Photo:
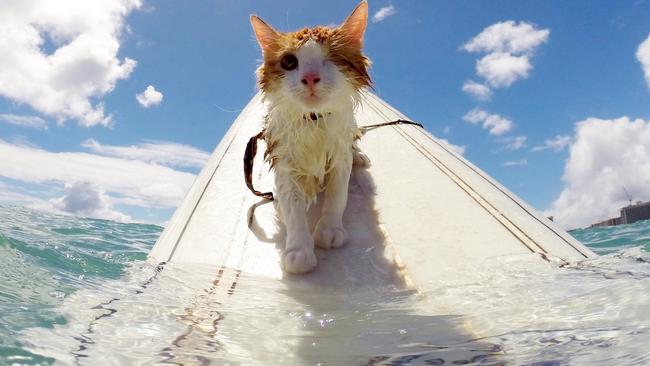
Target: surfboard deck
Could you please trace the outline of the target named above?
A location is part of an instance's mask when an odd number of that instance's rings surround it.
[[[543,260],[553,259],[572,261],[595,256],[591,251],[475,166],[426,131],[416,126],[400,125],[370,130],[360,141],[361,148],[370,158],[373,164],[367,169],[355,168],[350,185],[350,197],[345,220],[353,245],[379,244],[387,252],[385,260],[400,269],[417,284],[441,276],[460,262],[504,255],[531,253]],[[160,262],[182,262],[221,265],[275,278],[283,277],[279,264],[278,248],[283,242],[282,224],[277,222],[274,205],[251,194],[244,184],[242,165],[243,152],[249,138],[261,130],[266,107],[258,93],[241,113],[214,152],[185,199],[170,221],[149,256],[152,260]],[[371,93],[365,92],[356,116],[360,126],[408,118]],[[263,162],[260,153],[257,158],[254,185],[263,191],[272,189],[273,173]],[[328,267],[345,265],[345,262],[319,266],[314,273],[329,272]],[[320,256],[337,255],[333,252],[319,251]]]
[[[244,297],[234,298],[235,288],[246,288],[247,294],[267,293],[269,301],[284,309],[308,304],[325,313],[360,304],[380,303],[397,294],[421,294],[426,299],[419,298],[422,319],[414,322],[438,324],[436,330],[426,334],[428,327],[414,327],[410,332],[421,333],[415,339],[430,341],[437,337],[453,343],[478,337],[468,323],[440,320],[447,316],[465,316],[443,306],[426,309],[428,290],[477,268],[486,258],[521,257],[528,260],[558,264],[590,258],[596,255],[482,171],[423,129],[408,125],[389,126],[368,131],[360,141],[360,147],[372,160],[370,168],[353,168],[344,223],[349,233],[349,243],[341,249],[317,250],[318,266],[313,272],[303,275],[291,275],[281,272],[279,255],[285,240],[283,224],[277,220],[275,203],[253,196],[245,186],[242,165],[243,153],[248,139],[261,130],[266,107],[259,93],[250,101],[222,140],[150,253],[150,261],[185,268],[216,268],[213,276],[197,294],[197,304],[207,304],[205,294],[223,293],[219,300],[237,307],[252,301]],[[335,335],[343,340],[307,354],[303,343],[288,343],[280,356],[263,348],[252,358],[259,362],[270,359],[287,363],[316,362],[327,354],[329,362],[351,362],[350,353],[335,351],[360,334],[369,334],[372,325],[362,324]],[[439,359],[445,347],[432,351],[400,349],[406,354],[399,356],[394,335],[390,337],[375,336],[364,338],[366,345],[355,345],[362,354],[375,354],[361,364],[386,364],[401,359]],[[408,118],[371,93],[364,93],[356,116],[360,126]],[[443,360],[463,362],[498,352],[498,346],[473,344],[466,350],[441,356]],[[260,152],[255,163],[254,186],[266,192],[273,189],[273,171],[264,163]],[[222,322],[220,336],[225,337],[240,320],[235,314]],[[230,346],[241,350],[253,347],[243,331]],[[189,334],[200,327],[201,319],[211,319],[188,312]],[[193,348],[190,336],[184,337],[176,353]],[[312,226],[317,221],[319,208],[317,203],[308,212]],[[318,328],[316,339],[331,339],[327,328]],[[271,295],[267,291],[275,286],[282,288]],[[404,324],[413,324],[413,319],[403,319]]]

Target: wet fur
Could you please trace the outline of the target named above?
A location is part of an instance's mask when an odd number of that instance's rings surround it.
[[[251,20],[257,39],[263,51],[263,63],[257,70],[258,82],[268,106],[264,137],[267,144],[266,159],[270,161],[275,173],[275,187],[279,210],[287,230],[287,240],[282,256],[282,268],[289,273],[304,273],[316,268],[314,244],[322,248],[339,247],[347,241],[347,233],[341,222],[347,199],[347,191],[353,162],[368,162],[354,145],[359,132],[354,116],[354,110],[358,104],[361,90],[371,85],[368,69],[370,61],[362,52],[363,36],[367,19],[367,4],[363,0],[340,27],[334,28],[323,27],[307,28],[291,33],[278,32],[254,15]],[[306,211],[320,191],[326,191],[321,216],[312,235],[307,224]],[[281,67],[282,56],[293,54],[298,60],[298,69],[286,70]],[[304,76],[316,69],[319,80],[308,87]],[[310,99],[309,95],[316,96],[316,103]]]

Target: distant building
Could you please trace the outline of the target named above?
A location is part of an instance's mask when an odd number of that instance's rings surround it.
[[[602,227],[619,225],[630,224],[638,221],[650,219],[650,202],[640,202],[640,201],[635,204],[624,207],[620,210],[620,217],[614,218],[609,219],[601,222],[595,223],[589,227]]]
[[[616,217],[618,218],[613,218],[602,221],[591,225],[590,227],[605,227],[612,226],[621,225],[621,217]]]

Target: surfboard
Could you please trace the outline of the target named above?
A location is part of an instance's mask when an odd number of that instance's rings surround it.
[[[525,254],[537,255],[542,260],[578,260],[595,256],[591,251],[507,189],[425,130],[417,126],[398,125],[374,129],[366,133],[359,143],[362,149],[370,158],[373,164],[367,169],[355,169],[350,185],[350,196],[345,223],[352,235],[351,242],[360,246],[380,240],[391,253],[386,257],[417,285],[433,277],[438,278],[458,263],[502,255]],[[283,240],[273,204],[251,194],[244,184],[242,165],[243,153],[249,138],[261,130],[265,106],[260,94],[253,98],[231,126],[171,219],[150,254],[152,260],[160,262],[182,262],[221,265],[276,278],[284,276],[279,266],[278,248]],[[372,93],[365,92],[356,114],[359,125],[373,124],[408,118]],[[258,154],[254,183],[261,190],[272,190],[273,173]],[[339,264],[318,266],[316,273],[330,271],[326,268]],[[364,214],[352,213],[360,209]],[[371,230],[361,224],[373,226]]]
[[[500,337],[512,322],[525,325],[530,314],[524,311],[510,320],[467,301],[467,292],[482,289],[483,296],[503,296],[498,287],[494,293],[488,286],[515,282],[507,277],[525,267],[527,276],[559,272],[564,264],[590,258],[596,255],[439,139],[416,125],[394,125],[368,130],[359,143],[373,164],[369,167],[353,167],[344,222],[349,234],[349,243],[340,249],[317,250],[318,268],[302,276],[282,273],[279,258],[285,235],[273,202],[254,196],[245,185],[242,156],[249,138],[261,130],[266,105],[257,93],[233,123],[149,253],[150,265],[133,266],[125,277],[70,295],[62,307],[68,321],[51,329],[33,328],[25,331],[21,339],[34,352],[70,364],[88,365],[165,364],[188,365],[395,365],[504,364],[513,350]],[[408,118],[372,93],[364,93],[356,115],[359,125],[370,125]],[[264,163],[261,150],[254,165],[253,184],[261,191],[273,190],[273,171]],[[312,226],[318,218],[318,202],[308,212]]]
[[[207,276],[203,285],[193,282],[199,289],[195,303],[209,304],[209,298],[234,308],[251,306],[257,294],[264,294],[265,302],[282,309],[308,306],[324,313],[339,311],[346,307],[351,311],[361,304],[375,304],[405,293],[430,296],[426,289],[479,269],[482,262],[491,258],[513,257],[556,266],[589,258],[595,254],[502,185],[421,127],[410,125],[392,125],[367,131],[360,141],[360,147],[370,158],[371,166],[353,168],[344,223],[349,233],[349,243],[341,249],[317,250],[318,266],[313,272],[300,276],[282,273],[279,256],[284,242],[284,227],[278,220],[274,203],[253,195],[244,184],[242,157],[249,138],[261,130],[266,108],[262,96],[257,93],[239,115],[217,147],[150,253],[150,261],[188,270],[195,268],[214,268],[212,277]],[[500,352],[497,346],[472,344],[467,350],[444,348],[399,348],[394,338],[373,330],[371,323],[358,322],[335,336],[347,340],[313,350],[300,341],[285,341],[280,355],[254,343],[260,336],[237,328],[238,322],[246,322],[246,316],[235,313],[222,320],[199,314],[191,306],[182,319],[189,324],[187,333],[179,335],[176,354],[191,347],[192,329],[203,329],[204,335],[219,323],[220,339],[231,339],[228,346],[246,354],[251,363],[298,364],[323,362],[335,364],[441,364],[436,362],[466,362]],[[394,324],[432,324],[410,329],[413,339],[435,344],[436,336],[443,340],[436,344],[467,341],[479,336],[468,323],[447,321],[446,315],[463,315],[437,304],[435,309],[426,309],[419,299],[422,314],[410,314],[416,318],[398,319]],[[359,125],[369,125],[409,118],[372,93],[366,91],[355,114]],[[254,186],[261,191],[273,190],[273,172],[259,153],[255,161]],[[322,324],[315,332],[315,339],[331,340],[333,336]],[[312,226],[317,219],[319,206],[315,204],[308,213]],[[372,357],[354,359],[355,352]],[[297,320],[292,326],[299,328],[306,323]],[[348,351],[342,351],[343,346],[353,347]]]

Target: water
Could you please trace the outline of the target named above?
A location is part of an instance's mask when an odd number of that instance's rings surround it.
[[[227,269],[195,266],[190,272],[168,265],[162,269],[144,261],[162,228],[153,225],[127,224],[46,214],[12,206],[0,206],[0,365],[48,365],[53,363],[92,365],[166,364],[372,365],[647,365],[650,360],[650,221],[619,227],[578,230],[571,234],[603,256],[561,268],[520,257],[492,259],[452,280],[429,282],[418,295],[395,286],[366,297],[363,291],[377,291],[374,287],[343,295],[331,288],[315,294],[304,282],[270,280]]]
[[[0,364],[49,364],[52,360],[32,354],[26,350],[19,340],[20,331],[35,327],[48,328],[67,323],[66,318],[58,308],[68,296],[80,290],[101,289],[106,280],[114,280],[120,278],[130,266],[143,261],[162,229],[153,225],[121,224],[103,220],[96,220],[46,214],[14,206],[0,206]]]

